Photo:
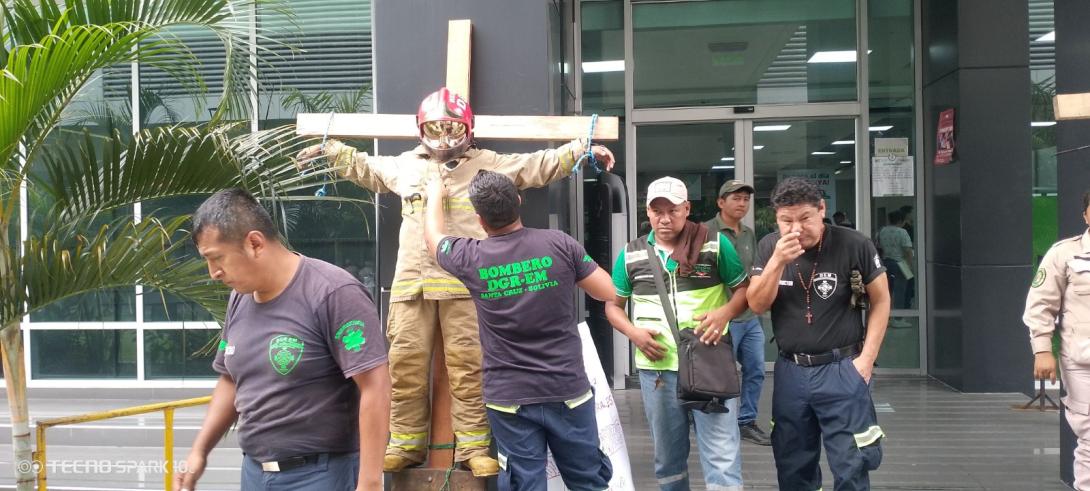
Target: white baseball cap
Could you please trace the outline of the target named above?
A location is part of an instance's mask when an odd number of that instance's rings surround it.
[[[688,199],[687,189],[685,185],[681,180],[671,177],[663,177],[652,182],[648,187],[646,202],[648,206],[657,198],[665,198],[675,205],[683,203]]]

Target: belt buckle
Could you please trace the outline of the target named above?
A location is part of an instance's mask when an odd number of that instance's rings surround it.
[[[280,472],[279,462],[275,461],[265,462],[261,463],[261,467],[263,471],[268,472]]]
[[[803,353],[794,353],[795,363],[804,366],[810,366],[811,362],[810,355]]]

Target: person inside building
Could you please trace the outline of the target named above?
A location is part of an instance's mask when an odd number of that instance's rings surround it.
[[[571,175],[580,156],[587,152],[586,140],[575,140],[559,147],[526,154],[502,154],[475,147],[473,137],[474,116],[467,100],[443,87],[422,100],[416,119],[421,145],[397,156],[370,156],[335,140],[306,148],[296,156],[300,169],[306,169],[316,158],[324,156],[340,176],[376,193],[392,192],[400,196],[402,222],[387,323],[393,389],[389,441],[383,469],[392,473],[426,461],[430,422],[429,376],[435,336],[441,335],[452,397],[452,415],[455,438],[455,462],[464,463],[476,477],[497,475],[500,465],[489,454],[491,435],[481,394],[481,357],[476,314],[468,289],[456,278],[439,267],[423,245],[425,179],[440,178],[446,181],[450,214],[449,231],[454,235],[479,239],[485,238],[468,197],[469,182],[479,170],[491,170],[511,178],[520,189],[541,187]],[[606,147],[597,145],[589,150],[607,171],[614,165],[613,155]]]
[[[905,217],[903,210],[896,210],[888,214],[889,223],[878,231],[877,239],[881,252],[882,260],[888,274],[892,292],[893,309],[910,309],[908,289],[909,280],[914,277],[911,266],[913,258],[913,242],[904,227]]]
[[[1066,419],[1077,439],[1077,444],[1074,454],[1074,489],[1090,490],[1090,354],[1085,341],[1090,335],[1090,304],[1084,296],[1090,288],[1090,259],[1084,251],[1090,250],[1090,228],[1085,233],[1056,242],[1043,257],[1033,279],[1027,295],[1023,321],[1028,328],[1031,348],[1034,354],[1034,379],[1057,381],[1057,362],[1054,352],[1053,337],[1059,327],[1060,378],[1066,391],[1062,401],[1066,409]],[[1090,192],[1086,191],[1082,199],[1084,222],[1090,227]]]
[[[855,225],[850,221],[849,221],[845,212],[841,211],[838,211],[833,214],[833,223],[838,226],[855,229]]]
[[[741,364],[742,379],[738,421],[741,439],[763,446],[771,445],[770,437],[757,425],[758,404],[765,375],[765,335],[759,319],[748,309],[731,320],[729,328],[736,360]],[[720,187],[717,202],[720,212],[704,224],[711,231],[718,231],[730,241],[739,257],[744,271],[750,270],[756,250],[755,232],[741,221],[750,209],[752,197],[755,192],[753,187],[740,180],[729,180]]]
[[[814,490],[822,488],[820,460],[822,442],[826,448],[836,490],[869,489],[869,472],[878,468],[882,460],[881,440],[884,435],[878,424],[869,386],[886,328],[890,310],[889,290],[882,262],[871,240],[854,230],[823,224],[826,206],[820,190],[812,181],[791,177],[780,182],[774,189],[771,198],[779,230],[764,237],[759,243],[747,294],[750,307],[759,314],[770,310],[774,335],[780,351],[774,371],[772,444],[780,490]],[[870,307],[865,313],[857,309],[851,279],[854,271],[861,276]]]
[[[677,329],[694,329],[704,343],[718,343],[731,321],[746,310],[746,273],[729,239],[699,223],[689,221],[690,206],[686,185],[674,177],[662,177],[648,186],[646,211],[653,231],[628,243],[619,253],[612,274],[617,300],[606,304],[606,315],[611,324],[638,348],[635,357],[644,409],[651,431],[655,456],[654,471],[660,489],[664,491],[690,490],[688,468],[690,422],[694,425],[705,482],[708,489],[733,491],[742,489],[741,461],[737,397],[726,402],[726,413],[707,413],[682,407],[677,395],[678,361],[676,342],[660,300],[650,261],[659,261],[670,285],[666,294],[675,307]],[[629,299],[633,302],[632,320],[624,310]]]
[[[521,199],[513,181],[497,172],[481,171],[470,181],[469,198],[488,237],[484,240],[445,235],[444,186],[441,179],[434,179],[428,184],[425,236],[430,252],[440,266],[465,283],[471,294],[477,310],[484,363],[484,398],[502,469],[498,483],[500,490],[545,490],[547,450],[551,450],[558,470],[567,488],[574,490],[603,490],[609,487],[612,470],[610,459],[600,450],[593,392],[584,367],[582,344],[576,321],[573,291],[577,286],[599,301],[613,301],[614,294],[609,275],[596,264],[577,241],[561,231],[523,227],[519,211]]]
[[[174,490],[193,490],[206,468],[208,455],[233,425],[243,454],[241,489],[247,491],[274,490],[327,491],[382,490],[382,461],[387,438],[385,428],[389,410],[390,382],[385,345],[376,308],[367,290],[351,274],[329,263],[297,254],[285,247],[267,211],[249,194],[240,188],[216,192],[199,207],[193,218],[193,240],[200,255],[207,261],[211,278],[232,288],[220,343],[212,366],[220,375],[203,422],[186,460],[184,472],[175,473]]]

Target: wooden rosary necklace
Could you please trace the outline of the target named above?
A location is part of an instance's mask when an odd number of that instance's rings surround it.
[[[798,262],[795,263],[796,273],[798,277],[800,285],[804,290],[806,305],[806,312],[805,316],[808,325],[812,325],[813,321],[813,317],[811,301],[811,290],[816,277],[816,273],[821,255],[824,236],[823,232],[817,246],[817,253],[812,268],[808,285],[804,280]]]

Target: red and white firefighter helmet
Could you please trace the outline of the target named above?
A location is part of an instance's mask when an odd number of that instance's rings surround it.
[[[424,98],[419,108],[416,121],[418,126],[420,140],[434,160],[445,161],[459,157],[472,145],[474,117],[471,108],[465,99],[444,87]]]

